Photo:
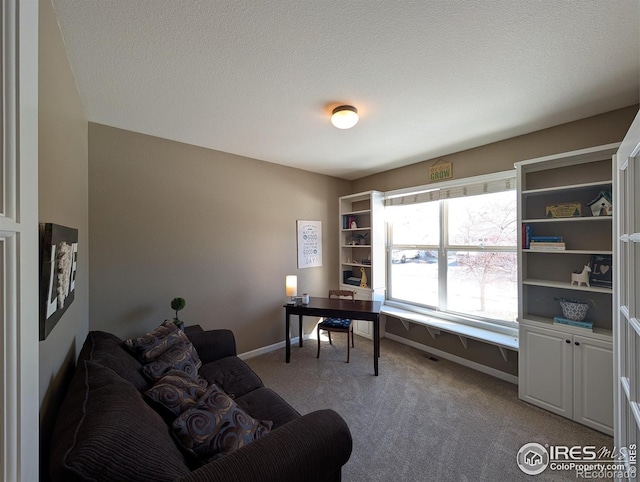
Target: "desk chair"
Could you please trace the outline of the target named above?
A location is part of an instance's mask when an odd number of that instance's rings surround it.
[[[331,332],[340,332],[347,333],[347,363],[349,363],[350,356],[349,333],[351,333],[351,346],[354,347],[354,343],[353,324],[351,319],[331,318],[325,318],[317,326],[317,335],[318,345],[317,358],[319,358],[320,352],[320,329],[328,332],[329,342],[332,345]],[[341,298],[355,300],[355,292],[348,290],[329,290],[329,298]]]

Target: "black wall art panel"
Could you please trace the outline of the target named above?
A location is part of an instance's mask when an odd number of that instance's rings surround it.
[[[49,334],[74,300],[77,265],[78,241],[78,230],[76,229],[50,223],[40,223],[40,230],[40,322],[39,330],[40,340],[44,340]]]

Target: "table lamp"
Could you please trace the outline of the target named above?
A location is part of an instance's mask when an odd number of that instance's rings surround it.
[[[295,298],[297,295],[297,275],[287,275],[285,283],[286,289],[286,295],[291,297],[289,304],[295,304]]]

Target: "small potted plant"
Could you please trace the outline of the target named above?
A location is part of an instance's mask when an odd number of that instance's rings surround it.
[[[186,306],[186,301],[180,297],[175,297],[171,302],[171,307],[175,312],[175,316],[173,320],[174,323],[179,329],[184,330],[184,322],[178,318],[178,311],[182,310]]]

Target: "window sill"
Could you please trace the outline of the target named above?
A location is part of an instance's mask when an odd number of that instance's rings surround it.
[[[389,305],[384,305],[381,309],[381,314],[399,319],[407,330],[409,329],[409,323],[418,324],[425,327],[434,340],[438,334],[442,331],[454,334],[458,336],[463,346],[467,349],[467,339],[471,339],[494,345],[498,347],[506,362],[507,356],[506,350],[518,351],[519,347],[518,334],[517,328],[494,327],[497,329],[492,329],[491,325],[486,324],[482,327],[473,326],[429,315],[423,314]]]

